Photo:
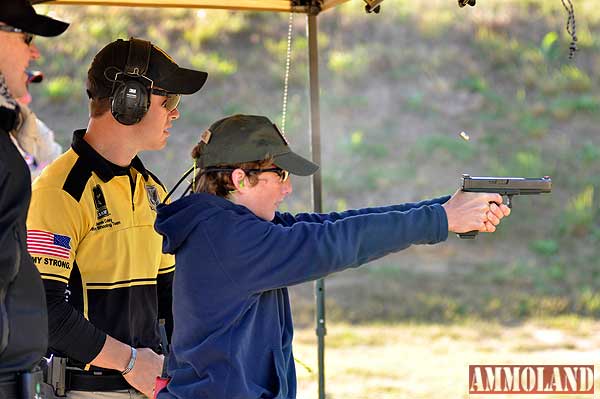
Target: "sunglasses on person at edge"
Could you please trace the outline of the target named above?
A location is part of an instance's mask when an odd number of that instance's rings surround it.
[[[9,25],[0,25],[0,31],[2,31],[12,33],[22,33],[24,42],[28,45],[30,45],[35,36],[35,35],[32,34],[24,31],[18,28],[13,27]]]
[[[151,88],[151,93],[161,96],[165,96],[166,98],[161,106],[167,109],[168,112],[171,112],[177,108],[179,104],[181,98],[181,94],[173,94],[161,89]]]

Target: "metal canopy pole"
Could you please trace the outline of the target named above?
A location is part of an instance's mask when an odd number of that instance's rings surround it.
[[[317,17],[316,13],[312,15],[308,14],[308,28],[307,30],[308,40],[310,99],[310,117],[311,145],[312,159],[316,164],[321,165],[321,145],[320,122],[319,84],[318,63],[318,40],[317,36],[318,32]],[[319,399],[325,399],[325,366],[324,362],[326,329],[325,320],[325,286],[324,279],[320,279],[315,282],[316,310],[316,332],[318,340],[318,375]],[[322,173],[320,168],[312,177],[313,207],[315,213],[322,213]]]

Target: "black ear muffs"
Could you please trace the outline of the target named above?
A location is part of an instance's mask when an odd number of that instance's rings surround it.
[[[150,103],[147,89],[145,85],[136,79],[130,79],[126,77],[123,81],[117,82],[111,98],[111,111],[114,118],[120,123],[124,125],[133,125],[139,123],[146,114]]]
[[[148,68],[152,46],[150,42],[133,38],[131,38],[127,63],[124,70],[116,74],[110,99],[111,105],[111,112],[114,118],[120,123],[124,125],[133,125],[139,123],[147,113],[150,105],[150,97],[149,93],[153,85],[152,80],[145,76]]]

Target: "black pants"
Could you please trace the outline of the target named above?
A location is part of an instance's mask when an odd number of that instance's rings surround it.
[[[17,374],[11,374],[7,375],[0,375],[0,399],[20,399],[18,395]]]
[[[0,399],[56,399],[54,392],[51,386],[44,383],[43,378],[43,372],[37,367],[34,371],[27,371],[5,375],[0,374]]]

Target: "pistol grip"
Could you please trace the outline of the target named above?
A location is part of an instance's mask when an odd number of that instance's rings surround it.
[[[478,232],[477,230],[473,230],[465,233],[458,233],[457,236],[462,239],[475,239],[478,234]]]

